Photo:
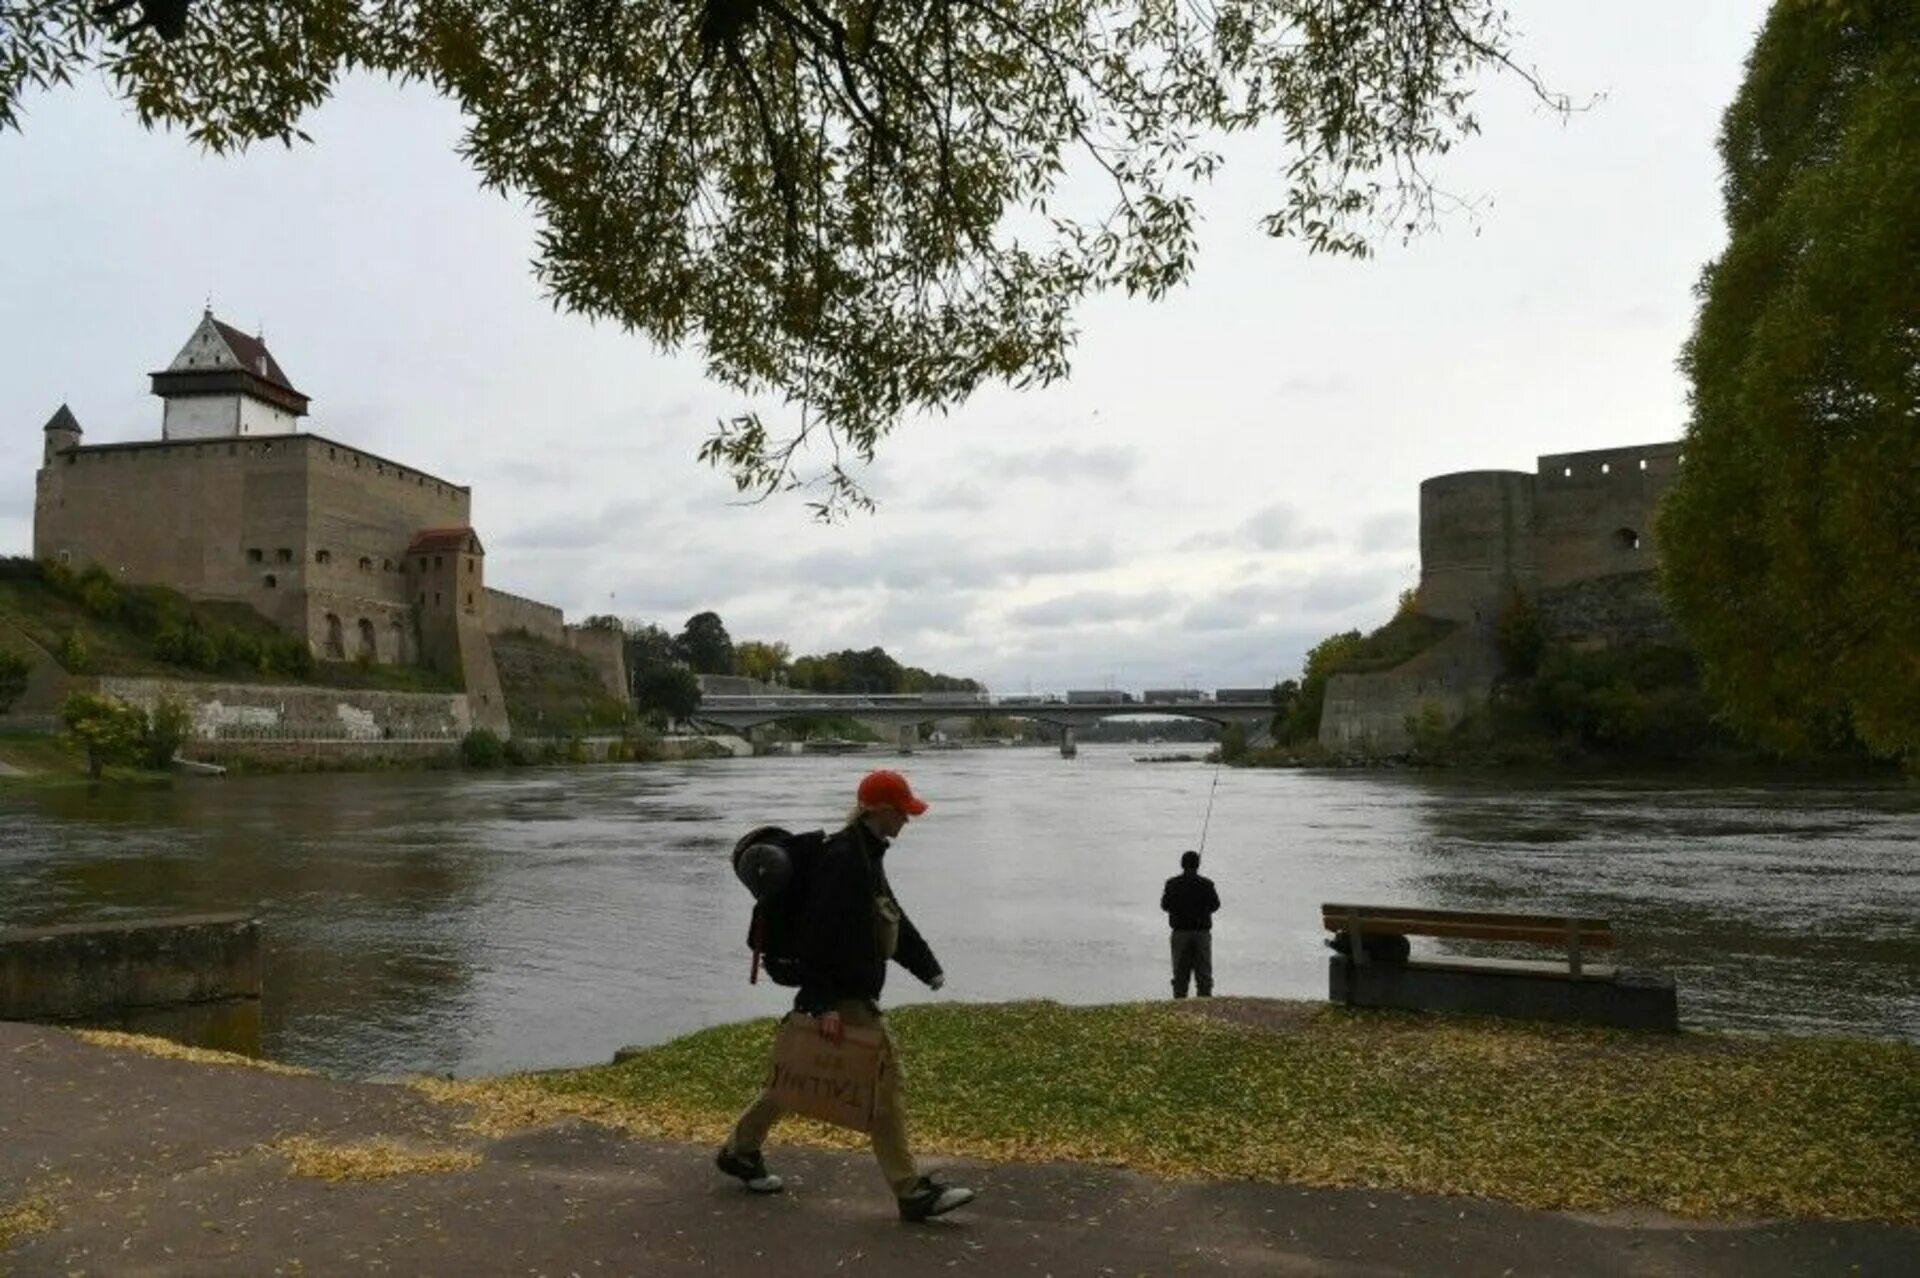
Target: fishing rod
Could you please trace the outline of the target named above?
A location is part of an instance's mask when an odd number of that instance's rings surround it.
[[[1215,794],[1219,777],[1221,763],[1217,763],[1210,788],[1202,832],[1196,852],[1203,853],[1205,846]]]

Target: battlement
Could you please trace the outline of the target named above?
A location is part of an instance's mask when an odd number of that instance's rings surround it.
[[[1549,491],[1570,486],[1616,484],[1637,476],[1653,476],[1670,479],[1684,460],[1683,444],[1677,440],[1653,444],[1539,456],[1536,474],[1543,490]]]
[[[281,463],[290,458],[322,460],[350,470],[363,471],[378,479],[411,485],[445,498],[470,496],[470,486],[455,484],[426,472],[314,433],[300,433],[250,439],[146,440],[75,446],[56,453],[48,467],[80,468],[90,466],[134,465],[154,462],[175,463]]]

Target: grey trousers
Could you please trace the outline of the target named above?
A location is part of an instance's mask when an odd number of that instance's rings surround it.
[[[1187,998],[1190,978],[1200,997],[1210,997],[1213,989],[1213,973],[1211,953],[1211,930],[1176,930],[1171,931],[1172,982],[1174,998]]]

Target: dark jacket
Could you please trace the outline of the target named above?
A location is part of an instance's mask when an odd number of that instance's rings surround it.
[[[1183,872],[1166,881],[1160,907],[1169,914],[1170,927],[1175,930],[1211,930],[1211,914],[1220,909],[1220,903],[1213,881],[1194,872]]]
[[[801,1012],[818,1013],[845,999],[877,1000],[885,983],[886,965],[877,935],[876,897],[893,896],[882,865],[889,844],[858,821],[830,837],[822,848],[800,916],[799,942],[803,981],[794,1003]],[[922,981],[929,982],[942,971],[934,955],[902,909],[894,958]]]

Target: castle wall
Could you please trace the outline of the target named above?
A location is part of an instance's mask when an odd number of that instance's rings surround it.
[[[420,645],[413,612],[417,601],[403,569],[405,547],[419,529],[468,523],[469,490],[322,437],[298,435],[272,439],[173,441],[78,448],[56,455],[39,475],[35,525],[35,557],[99,564],[124,581],[167,585],[195,597],[248,603],[289,633],[300,634],[325,659],[352,659],[363,650],[365,630],[372,630],[372,657],[385,662],[413,660]]]
[[[1428,703],[1439,705],[1449,726],[1485,703],[1497,673],[1497,658],[1485,637],[1463,627],[1391,671],[1335,674],[1327,682],[1318,741],[1326,749],[1341,755],[1381,756],[1404,753],[1412,742],[1405,725],[1409,716],[1418,716]]]
[[[625,653],[625,638],[621,631],[569,626],[565,630],[565,643],[590,661],[610,695],[624,702],[631,696]]]
[[[353,659],[366,650],[370,630],[372,659],[385,663],[412,662],[422,650],[416,619],[423,592],[411,582],[405,552],[410,541],[422,528],[464,526],[469,522],[470,491],[319,436],[303,436],[308,462],[306,471],[307,545],[303,573],[309,590],[304,629],[316,653],[327,659]]]
[[[288,631],[302,632],[305,612],[300,573],[306,508],[303,452],[291,441],[151,442],[72,449],[55,457],[41,472],[36,506],[35,556],[82,566],[96,562],[122,581],[168,585],[194,597],[246,601]]]
[[[1558,587],[1575,581],[1617,573],[1649,571],[1657,566],[1658,552],[1654,536],[1654,517],[1659,501],[1677,476],[1683,444],[1665,443],[1539,457],[1535,489],[1535,557],[1540,587]]]
[[[489,587],[487,594],[488,632],[493,635],[519,629],[558,645],[567,645],[563,614],[560,608]]]
[[[1419,597],[1421,609],[1430,615],[1469,624],[1491,625],[1512,589],[1531,590],[1534,581],[1533,548],[1536,522],[1532,475],[1509,471],[1476,471],[1434,477],[1423,482],[1420,489],[1420,534],[1422,569]]]

